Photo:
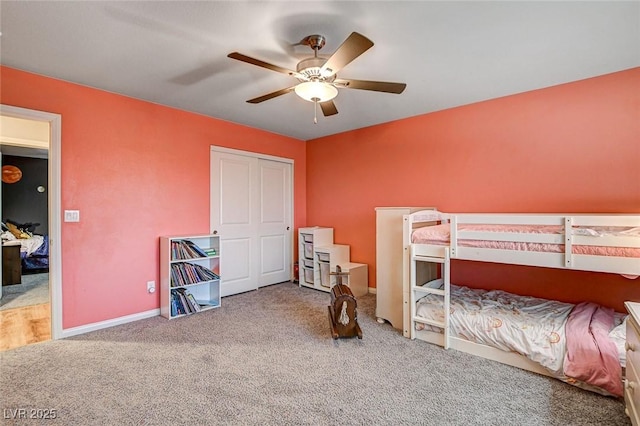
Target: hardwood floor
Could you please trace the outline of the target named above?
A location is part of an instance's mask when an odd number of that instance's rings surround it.
[[[0,330],[2,331],[0,337],[0,351],[11,349],[30,344],[50,340],[51,338],[51,312],[50,303],[45,303],[26,307],[22,307],[0,311]]]

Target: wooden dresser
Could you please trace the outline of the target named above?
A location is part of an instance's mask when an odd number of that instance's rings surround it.
[[[640,325],[640,303],[634,302],[625,302],[625,307],[630,314],[627,321],[626,332],[626,374],[624,390],[625,406],[625,411],[634,426],[640,425]]]
[[[2,285],[12,285],[21,283],[21,265],[20,250],[21,246],[19,242],[15,245],[10,242],[2,245]]]

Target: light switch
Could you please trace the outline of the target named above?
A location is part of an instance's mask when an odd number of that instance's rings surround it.
[[[64,213],[64,221],[67,222],[78,222],[80,221],[79,216],[79,210],[65,210]]]

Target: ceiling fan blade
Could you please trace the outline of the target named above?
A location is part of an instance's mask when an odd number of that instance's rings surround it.
[[[256,104],[288,93],[294,90],[296,86],[293,86],[288,88],[279,90],[256,98],[251,99],[246,101],[248,103]]]
[[[341,79],[334,79],[333,84],[339,87],[344,88],[366,90],[384,92],[398,94],[402,93],[406,87],[405,83],[370,81],[361,80]]]
[[[333,54],[321,68],[321,72],[329,71],[332,75],[336,73],[363,53],[374,45],[372,41],[357,32],[353,32]]]
[[[244,55],[238,52],[233,52],[227,55],[230,58],[234,59],[251,64],[271,70],[282,73],[287,74],[299,78],[304,78],[306,81],[306,77],[302,76],[302,75],[295,71],[291,70],[275,65]]]
[[[337,114],[339,112],[338,111],[332,99],[328,101],[320,103],[320,106],[322,110],[324,116],[326,117]]]

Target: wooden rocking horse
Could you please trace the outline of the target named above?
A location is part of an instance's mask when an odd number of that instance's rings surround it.
[[[339,337],[357,337],[362,340],[362,332],[357,321],[357,304],[356,300],[348,286],[342,284],[342,276],[348,275],[348,273],[343,273],[340,266],[336,266],[336,272],[330,274],[336,276],[336,284],[331,289],[331,304],[328,309],[333,340]]]

